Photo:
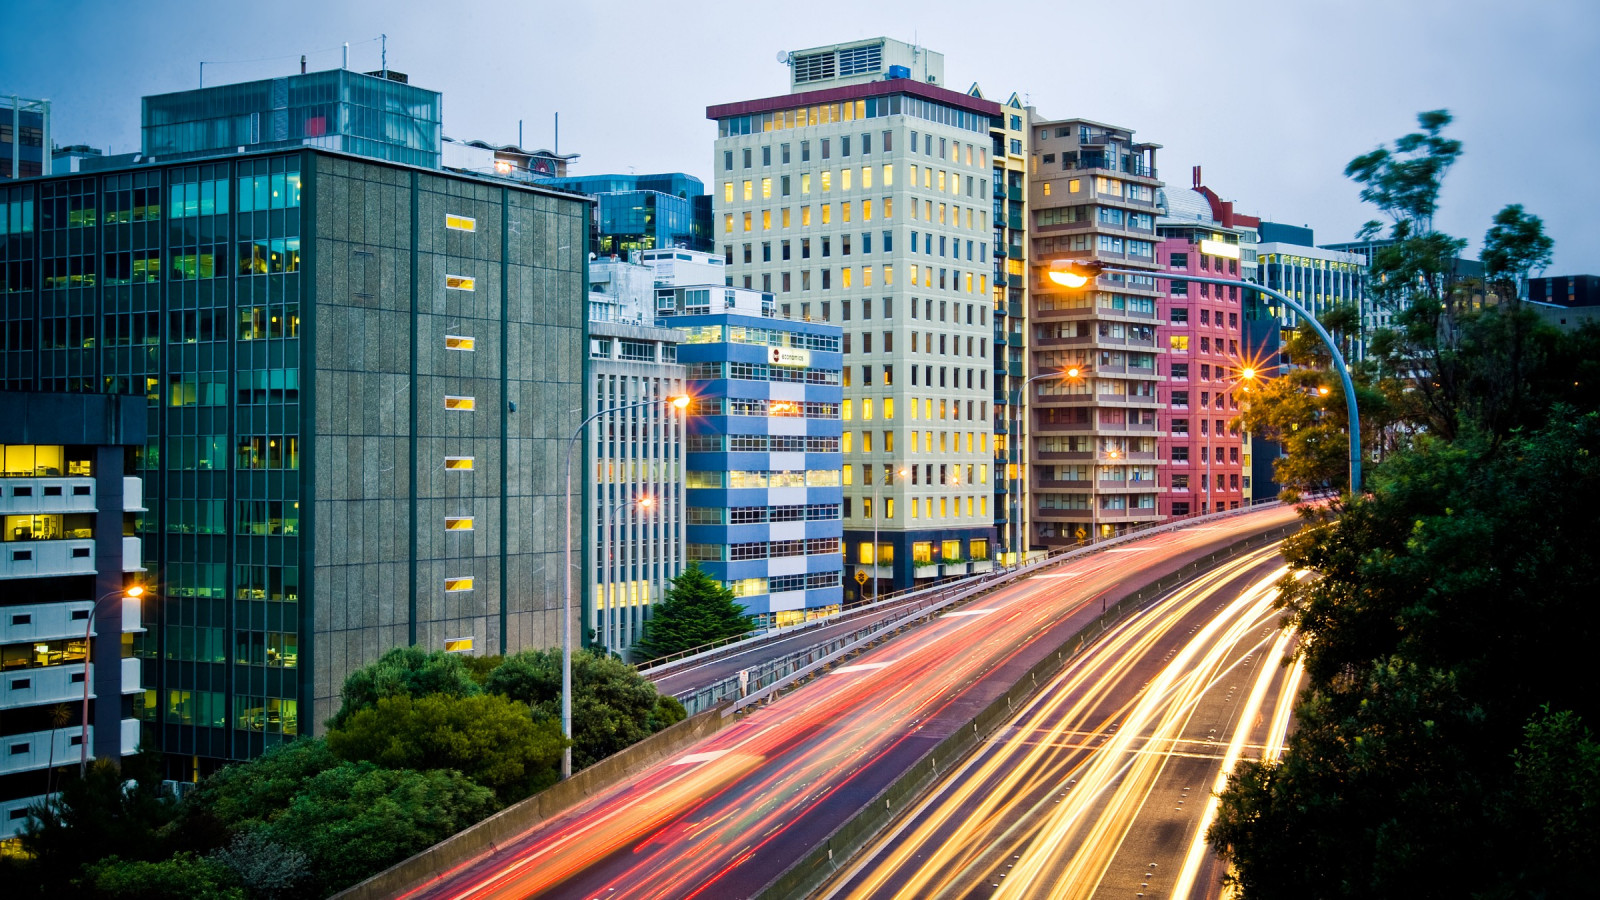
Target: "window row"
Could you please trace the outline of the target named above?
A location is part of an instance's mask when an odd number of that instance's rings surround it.
[[[836,453],[841,451],[839,437],[825,436],[775,435],[755,434],[698,434],[688,436],[686,449],[690,452],[793,452]]]
[[[826,470],[730,470],[690,470],[686,472],[685,484],[687,488],[731,488],[834,487],[840,486],[841,473],[838,469]]]

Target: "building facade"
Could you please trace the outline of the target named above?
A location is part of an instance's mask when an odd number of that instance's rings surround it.
[[[137,460],[150,509],[140,523],[159,600],[149,632],[134,643],[148,691],[136,711],[178,778],[314,730],[335,710],[345,674],[397,646],[493,653],[558,644],[561,636],[561,455],[582,406],[584,237],[590,213],[585,199],[509,181],[474,178],[309,149],[26,181],[0,188],[10,227],[1,240],[0,388],[131,395],[146,399],[148,440]]]
[[[774,628],[838,610],[842,605],[841,434],[841,330],[838,326],[781,319],[762,315],[762,296],[756,292],[716,285],[673,288],[677,307],[666,321],[685,334],[677,355],[687,371],[691,404],[686,449],[686,558],[729,587],[760,625]]]
[[[1357,334],[1347,335],[1344,353],[1351,362],[1365,358],[1366,340],[1375,329],[1389,327],[1392,310],[1381,309],[1367,297],[1367,255],[1349,250],[1314,246],[1312,229],[1262,221],[1260,226],[1259,263],[1259,284],[1286,294],[1320,320],[1333,308],[1345,306],[1359,310],[1361,326]],[[1286,330],[1298,327],[1299,316],[1287,307],[1281,308],[1269,298],[1268,302]]]
[[[712,202],[700,179],[680,172],[646,175],[596,175],[546,179],[545,185],[593,196],[596,200],[591,249],[602,257],[615,254],[625,258],[635,252],[662,249],[683,249],[702,252],[712,251]]]
[[[143,97],[142,153],[161,162],[195,156],[304,147],[314,147],[429,168],[440,167],[441,94],[409,84],[405,75],[391,71],[364,74],[343,68]]]
[[[1571,275],[1565,276],[1531,277],[1527,280],[1528,300],[1571,308],[1577,307],[1600,306],[1600,276],[1590,275]]]
[[[843,330],[844,519],[847,568],[846,601],[905,586],[991,558],[993,433],[991,247],[993,241],[991,128],[1000,104],[937,86],[944,74],[941,54],[880,38],[789,53],[792,93],[709,107],[707,115],[719,124],[713,160],[715,228],[732,284],[774,293],[779,315],[793,322],[830,322]]]
[[[1027,201],[1033,112],[1013,93],[991,125],[993,171],[991,177],[993,235],[993,282],[994,349],[992,354],[994,455],[993,484],[995,526],[1009,563],[1028,549],[1030,501],[1024,476],[1028,454],[1019,401],[1030,344],[1027,325],[1029,254]]]
[[[1167,189],[1156,229],[1162,240],[1156,251],[1164,270],[1163,291],[1158,303],[1157,343],[1165,350],[1157,365],[1166,379],[1157,392],[1164,405],[1159,414],[1158,457],[1163,461],[1159,507],[1164,516],[1182,516],[1240,508],[1250,481],[1244,442],[1234,421],[1239,416],[1238,371],[1249,354],[1243,336],[1241,287],[1181,281],[1182,273],[1239,281],[1244,286],[1239,230],[1222,222],[1209,197],[1196,189]]]
[[[0,844],[14,839],[28,823],[32,806],[49,799],[60,777],[55,770],[87,757],[121,759],[140,748],[140,728],[132,710],[145,698],[140,661],[132,656],[133,639],[144,631],[140,599],[125,599],[125,590],[144,581],[138,521],[144,515],[142,481],[131,470],[135,451],[145,445],[146,412],[142,398],[99,395],[0,392],[0,515],[3,519],[0,556]]]
[[[52,158],[47,149],[51,146],[51,121],[50,102],[46,100],[30,100],[13,95],[0,95],[0,181],[50,174]]]
[[[676,359],[683,332],[655,326],[657,271],[650,266],[610,258],[590,261],[589,354],[586,387],[590,411],[610,410],[590,425],[585,443],[589,520],[593,529],[584,619],[596,645],[623,655],[639,639],[653,603],[659,601],[682,568],[685,537],[684,451],[685,415],[670,405],[670,398],[686,394],[685,369]]]
[[[1165,352],[1157,342],[1157,194],[1156,144],[1136,142],[1131,130],[1082,119],[1034,120],[1029,196],[1030,286],[1028,374],[1061,373],[1077,367],[1080,377],[1053,377],[1035,381],[1024,399],[1029,458],[1028,493],[1032,495],[1033,546],[1052,548],[1116,534],[1161,519],[1155,470],[1161,464],[1157,359]],[[1057,284],[1048,276],[1051,261],[1092,259],[1115,267],[1149,271],[1151,276],[1100,275],[1079,289]]]

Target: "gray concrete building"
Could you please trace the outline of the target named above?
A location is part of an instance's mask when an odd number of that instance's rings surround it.
[[[132,394],[146,399],[149,440],[137,459],[150,511],[139,522],[157,595],[150,630],[135,643],[147,689],[135,712],[177,779],[318,729],[335,710],[345,675],[397,645],[489,654],[560,644],[562,623],[562,453],[583,408],[584,272],[589,201],[517,181],[463,175],[310,148],[225,156],[15,182],[0,186],[0,205],[16,224],[0,243],[0,389]]]

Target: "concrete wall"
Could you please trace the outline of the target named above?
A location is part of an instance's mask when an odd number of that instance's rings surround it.
[[[578,423],[584,331],[583,265],[588,212],[587,201],[340,158],[317,156],[315,249],[315,435],[309,455],[314,480],[312,601],[315,716],[319,721],[335,710],[343,677],[399,645],[444,650],[447,641],[470,638],[470,653],[493,654],[560,644],[561,458],[563,439]],[[471,469],[446,468],[445,457],[472,457]],[[447,409],[446,397],[471,398],[471,409]],[[446,227],[446,216],[471,218],[472,229]],[[471,350],[447,345],[446,335],[472,338]],[[471,578],[470,590],[446,590],[446,580]],[[450,276],[471,278],[470,291],[448,286]],[[446,519],[471,519],[470,527],[446,529]]]

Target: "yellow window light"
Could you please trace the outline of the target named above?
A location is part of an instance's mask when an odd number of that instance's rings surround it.
[[[476,232],[476,222],[475,218],[452,214],[446,214],[445,219],[446,229],[473,232]]]
[[[453,577],[445,579],[445,592],[464,592],[473,590],[473,582],[475,580],[471,577]]]
[[[449,290],[457,290],[470,292],[475,291],[475,278],[467,276],[455,275],[446,274],[446,288]]]
[[[445,527],[447,531],[470,531],[474,530],[474,519],[471,517],[446,517],[445,522]]]
[[[470,411],[475,409],[475,398],[470,396],[445,396],[445,407],[447,410]]]
[[[470,637],[461,637],[457,638],[446,639],[445,644],[445,652],[450,653],[471,653],[474,648],[474,639]]]
[[[471,456],[452,456],[445,458],[445,468],[448,470],[473,470],[475,466],[475,458]]]
[[[447,335],[445,337],[447,349],[463,351],[475,351],[475,338],[467,336]]]

